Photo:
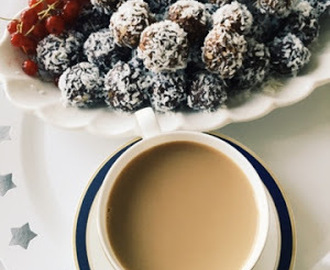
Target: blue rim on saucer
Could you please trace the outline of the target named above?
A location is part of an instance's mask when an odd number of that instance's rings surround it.
[[[279,219],[281,235],[281,249],[278,266],[278,270],[292,270],[295,258],[295,233],[293,219],[291,212],[283,193],[274,177],[271,174],[251,151],[232,139],[218,134],[209,134],[227,142],[245,156],[255,169],[269,192],[274,202]],[[86,241],[87,237],[87,223],[91,208],[97,194],[110,168],[122,154],[139,140],[135,140],[122,148],[113,155],[103,164],[101,166],[91,180],[86,191],[83,195],[76,217],[74,229],[74,253],[77,269],[82,270],[91,270],[87,253],[87,245]]]

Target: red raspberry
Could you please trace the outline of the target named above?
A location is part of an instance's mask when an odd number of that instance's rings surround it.
[[[38,71],[38,67],[36,63],[33,60],[29,59],[27,60],[25,60],[22,65],[22,68],[25,73],[30,76],[34,76],[36,75]]]
[[[12,22],[11,20],[7,26],[7,29],[10,34],[12,34],[16,32],[17,31],[17,27],[19,22],[18,20],[12,20]]]
[[[66,22],[71,22],[78,17],[80,10],[80,5],[78,1],[72,0],[68,0],[70,1],[67,1],[63,8],[62,13],[63,17]]]
[[[30,7],[35,7],[33,6],[37,5],[38,2],[42,3],[44,1],[36,0],[29,0],[28,3],[29,8]]]
[[[28,22],[24,23],[22,21],[21,25],[22,23],[22,27],[21,30],[22,28],[21,34],[22,32],[25,36],[28,32],[30,32],[32,28],[34,25],[35,24],[27,23]]]
[[[31,25],[35,24],[38,20],[38,16],[37,11],[33,8],[29,8],[31,9],[27,9],[22,12],[20,18],[21,16],[21,22],[22,20],[23,24],[27,24]]]
[[[15,32],[17,33],[14,33],[11,37],[11,44],[15,47],[19,47],[23,46],[23,45],[25,41],[26,37],[21,33]]]
[[[45,22],[44,21],[40,21],[40,22],[36,24],[32,32],[32,36],[36,38],[38,40],[40,40],[44,38],[48,34],[47,30],[45,26]]]
[[[37,13],[38,13],[44,9],[44,5],[43,0],[29,0],[28,5],[29,3],[29,7],[35,9]]]
[[[30,38],[26,38],[23,43],[22,48],[23,52],[28,55],[34,55],[36,54],[37,42],[34,40]]]
[[[21,14],[22,32],[22,33],[26,35],[28,33],[30,33],[35,24],[39,21],[38,15],[35,9],[32,8],[24,10]]]
[[[62,17],[58,15],[54,15],[52,16],[51,16],[46,19],[46,23],[45,25],[47,30],[50,34],[54,34],[58,35],[62,33],[64,30],[65,26],[65,22],[63,18],[64,17]]]

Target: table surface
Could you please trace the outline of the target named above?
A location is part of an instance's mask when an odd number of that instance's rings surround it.
[[[108,156],[129,140],[127,139],[105,139],[78,131],[61,130],[48,125],[31,115],[27,115],[10,104],[7,100],[0,84],[0,127],[10,127],[10,140],[0,141],[0,177],[11,175],[15,186],[0,198],[0,270],[43,269],[74,269],[72,242],[73,223],[79,199],[90,178],[98,167]],[[295,269],[304,270],[312,269],[318,261],[330,251],[330,107],[330,86],[324,86],[317,89],[305,100],[289,107],[277,109],[265,117],[251,122],[231,124],[219,130],[223,134],[227,135],[239,141],[249,148],[264,161],[277,177],[291,204],[295,218],[297,238],[297,255]],[[38,235],[30,241],[27,250],[14,244],[13,229],[21,227],[28,222],[31,230]],[[0,13],[1,17],[13,17],[17,11],[25,6],[26,0],[16,0],[3,6]],[[4,31],[7,22],[0,21],[0,33]],[[330,269],[329,265],[323,269]]]

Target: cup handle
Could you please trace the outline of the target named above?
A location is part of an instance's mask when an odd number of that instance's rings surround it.
[[[159,125],[158,121],[152,108],[148,107],[135,112],[135,118],[138,126],[141,132],[140,133],[142,134],[142,138],[149,138],[157,135],[161,133],[161,129]]]

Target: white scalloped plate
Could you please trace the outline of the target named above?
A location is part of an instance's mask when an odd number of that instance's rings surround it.
[[[10,44],[10,36],[6,32],[0,43],[0,79],[3,83],[6,94],[12,103],[21,108],[34,113],[46,122],[59,127],[69,129],[83,129],[91,133],[111,137],[128,137],[141,135],[141,131],[136,123],[134,114],[120,114],[104,108],[83,110],[75,108],[62,106],[60,99],[60,93],[56,86],[51,83],[45,83],[24,74],[21,69],[23,54],[17,49],[13,48]],[[319,42],[313,50],[312,60],[299,76],[287,80],[275,91],[269,87],[260,93],[254,95],[244,103],[234,108],[224,108],[212,113],[195,113],[181,112],[156,115],[162,131],[179,130],[192,130],[207,131],[214,130],[234,122],[250,121],[262,117],[276,108],[290,105],[296,103],[310,95],[317,87],[330,82],[330,26],[330,18],[323,19]]]

